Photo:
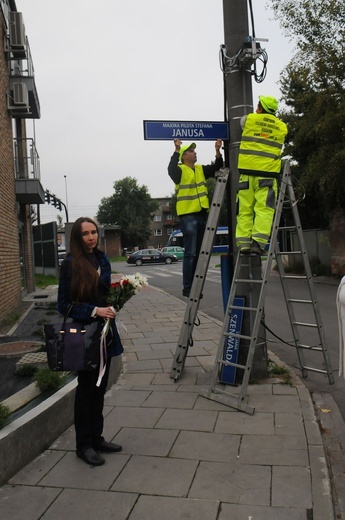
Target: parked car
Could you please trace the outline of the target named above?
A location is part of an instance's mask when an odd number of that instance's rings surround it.
[[[127,260],[126,260],[128,264],[134,264],[139,266],[145,263],[163,263],[170,264],[173,262],[177,262],[177,258],[174,254],[168,253],[164,253],[157,249],[144,249],[135,252],[127,256]]]
[[[179,246],[166,246],[161,249],[161,251],[165,253],[173,254],[179,259],[177,260],[182,260],[184,257],[184,248]]]

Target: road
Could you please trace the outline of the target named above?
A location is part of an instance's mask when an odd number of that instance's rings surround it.
[[[310,392],[328,392],[332,394],[338,406],[344,420],[345,420],[345,380],[338,377],[338,358],[339,354],[338,331],[338,325],[336,307],[336,295],[338,287],[337,281],[332,279],[315,278],[315,287],[317,298],[334,375],[334,384],[330,385],[325,375],[308,371],[308,377],[303,379]],[[296,349],[286,344],[292,341],[292,333],[283,295],[279,276],[274,272],[269,279],[265,304],[265,324],[271,331],[283,341],[276,338],[270,332],[266,333],[268,349],[275,353],[301,377]],[[182,261],[171,265],[147,265],[139,267],[129,265],[124,262],[112,264],[113,270],[124,274],[132,274],[138,271],[146,277],[151,285],[162,289],[172,295],[186,301],[182,296]],[[220,257],[212,255],[203,291],[204,296],[200,303],[199,309],[222,322],[224,317],[220,263]],[[307,360],[307,365],[321,367],[323,359],[320,353],[312,352]],[[303,321],[305,311],[301,309],[301,321]],[[314,344],[313,339],[309,339],[308,345]]]

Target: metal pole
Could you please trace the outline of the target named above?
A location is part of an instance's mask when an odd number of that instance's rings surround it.
[[[68,176],[64,175],[65,183],[65,191],[66,205],[65,210],[66,208],[66,224],[68,221],[68,200],[67,183],[67,177]]]
[[[227,117],[229,124],[229,150],[230,184],[228,193],[229,231],[229,252],[232,257],[229,262],[230,280],[232,280],[236,254],[235,230],[236,226],[236,198],[239,176],[237,167],[238,153],[242,130],[240,120],[243,115],[253,112],[253,104],[251,75],[251,64],[237,63],[230,70],[225,72],[225,102],[227,109]],[[249,36],[247,0],[223,0],[224,33],[226,53],[229,57],[236,56]],[[267,378],[266,340],[264,327],[260,327],[260,343],[258,342],[253,364],[252,377],[259,379]],[[243,277],[261,278],[261,258],[252,258],[250,272],[243,273]],[[252,328],[251,313],[245,313],[242,328],[243,334],[250,335]],[[252,292],[254,289],[243,288],[243,294],[248,305],[253,296]],[[241,341],[240,353],[245,356],[249,346],[245,341]],[[230,229],[234,231],[230,237]],[[254,298],[258,296],[255,293]]]
[[[241,67],[235,66],[231,71],[225,74],[225,93],[227,110],[227,114],[229,125],[229,165],[231,173],[230,178],[230,201],[231,227],[233,231],[236,227],[236,197],[238,182],[238,172],[237,167],[238,149],[241,136],[240,117],[253,111],[251,75],[250,66],[245,66]],[[227,56],[235,56],[249,35],[247,1],[243,0],[223,0],[224,32],[226,50]],[[236,249],[234,232],[232,237],[229,236],[229,250],[232,254]]]

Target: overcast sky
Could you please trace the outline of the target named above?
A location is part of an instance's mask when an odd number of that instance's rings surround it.
[[[114,181],[130,176],[136,178],[140,185],[146,185],[152,197],[171,196],[174,186],[167,173],[167,165],[174,149],[172,141],[144,141],[143,120],[223,121],[223,81],[219,63],[219,48],[224,42],[223,17],[223,0],[124,0],[72,0],[66,3],[49,0],[16,0],[17,10],[22,12],[33,59],[36,83],[41,107],[41,119],[35,121],[36,146],[40,157],[42,185],[66,203],[66,194],[70,222],[81,216],[95,217],[102,198],[112,195]],[[266,80],[260,85],[253,80],[253,98],[255,104],[258,94],[280,96],[278,82],[280,72],[291,58],[293,46],[283,35],[270,10],[265,9],[266,0],[253,0],[256,37],[270,40],[261,44],[269,54]],[[214,158],[214,143],[197,141],[198,163],[207,164]],[[41,205],[41,223],[55,220],[58,213],[54,206]],[[33,123],[28,119],[28,133],[33,133]]]

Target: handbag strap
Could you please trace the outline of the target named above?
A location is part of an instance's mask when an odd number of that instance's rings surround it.
[[[73,304],[70,304],[68,307],[63,320],[61,330],[64,331],[65,331],[66,326],[66,322],[69,316],[69,314],[73,307]]]

